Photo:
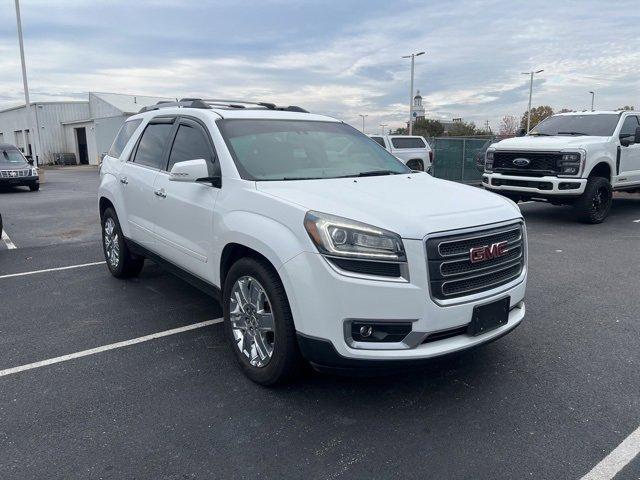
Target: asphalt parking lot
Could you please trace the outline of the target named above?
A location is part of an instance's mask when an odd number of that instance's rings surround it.
[[[515,332],[483,348],[433,361],[426,369],[390,377],[350,378],[309,373],[297,383],[277,389],[258,387],[240,373],[223,339],[220,307],[214,300],[148,262],[140,277],[126,282],[112,278],[103,263],[97,214],[97,171],[88,167],[48,171],[40,192],[17,189],[0,192],[0,212],[13,247],[0,246],[0,478],[154,478],[334,478],[571,479],[583,477],[640,426],[640,294],[640,195],[618,195],[611,216],[603,225],[590,226],[572,222],[569,208],[535,204],[521,205],[528,226],[530,271],[525,322]],[[615,478],[640,479],[640,457],[636,457]],[[46,361],[79,352],[84,354],[55,364]],[[147,336],[178,329],[158,338]]]

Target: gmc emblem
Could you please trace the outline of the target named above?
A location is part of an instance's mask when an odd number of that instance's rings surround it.
[[[503,240],[502,242],[494,243],[490,245],[487,245],[470,249],[470,263],[477,263],[493,259],[502,256],[506,253],[505,248],[508,242]]]

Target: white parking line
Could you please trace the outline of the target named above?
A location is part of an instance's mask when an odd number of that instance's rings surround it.
[[[57,357],[28,364],[3,370],[0,370],[0,377],[14,374],[28,370],[34,369],[83,357],[115,349],[137,344],[155,339],[172,335],[196,329],[223,322],[223,318],[218,318],[160,332],[128,340],[102,346],[78,352]]]
[[[62,267],[58,267],[46,269],[24,272],[11,274],[1,275],[0,279],[31,275],[49,272],[66,270],[92,266],[105,264],[105,261],[97,261],[99,262],[94,262],[83,264],[74,265]]]
[[[17,248],[5,231],[3,229],[2,233],[1,238],[4,242],[8,249],[15,249]]]
[[[635,431],[630,434],[626,439],[588,473],[580,480],[599,480],[612,479],[629,463],[640,453],[640,426]]]

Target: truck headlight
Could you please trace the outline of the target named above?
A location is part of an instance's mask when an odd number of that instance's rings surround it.
[[[38,176],[38,169],[34,167],[32,168],[31,169],[30,175],[33,176]]]
[[[494,156],[494,150],[487,150],[485,154],[485,171],[489,172],[493,170]]]
[[[580,174],[583,162],[586,152],[577,152],[563,152],[561,158],[558,162],[559,172],[558,176],[576,176]]]
[[[360,222],[340,217],[313,211],[308,211],[305,217],[304,225],[307,232],[321,254],[331,256],[401,262],[406,262],[406,256],[402,240],[398,234]]]

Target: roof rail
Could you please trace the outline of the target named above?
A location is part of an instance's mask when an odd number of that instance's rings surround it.
[[[183,98],[178,101],[161,101],[151,106],[144,107],[138,112],[140,113],[171,107],[208,109],[214,108],[233,109],[242,109],[254,107],[261,107],[270,110],[286,111],[304,113],[309,113],[308,111],[298,106],[278,106],[274,103],[262,102],[255,102],[240,100],[210,99],[191,98]]]
[[[174,107],[191,108],[210,109],[211,107],[199,99],[183,99],[179,101],[158,101],[155,105],[143,107],[138,113],[142,113],[155,110],[162,108]]]
[[[181,101],[194,101],[198,100],[213,107],[218,107],[236,109],[241,109],[249,107],[262,107],[271,110],[288,111],[304,113],[309,113],[308,111],[298,106],[277,106],[276,104],[267,102],[257,102],[241,100],[215,99],[207,99],[185,98]]]

